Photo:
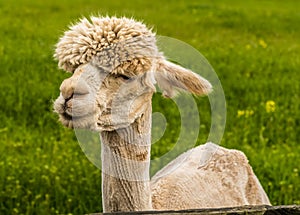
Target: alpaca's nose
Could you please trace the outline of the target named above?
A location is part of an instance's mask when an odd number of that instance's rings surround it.
[[[61,93],[64,99],[67,100],[73,96],[74,92],[74,86],[73,82],[71,78],[67,78],[69,79],[64,80],[61,85],[60,88]]]
[[[64,80],[61,85],[60,88],[61,93],[63,97],[65,100],[69,100],[74,94],[79,95],[84,95],[89,93],[89,88],[87,84],[84,80],[79,79],[71,77],[69,78]]]

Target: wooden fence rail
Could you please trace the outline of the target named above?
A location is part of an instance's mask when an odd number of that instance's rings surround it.
[[[251,206],[235,207],[225,208],[203,209],[198,209],[180,210],[174,211],[176,210],[160,211],[150,211],[130,212],[126,212],[106,213],[100,213],[88,214],[91,215],[146,215],[180,215],[178,214],[185,215],[300,215],[300,205],[292,205],[272,206],[262,205],[260,206]]]

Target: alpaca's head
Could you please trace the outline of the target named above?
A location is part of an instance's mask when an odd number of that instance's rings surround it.
[[[211,89],[211,85],[207,80],[192,72],[166,60],[158,50],[154,33],[143,24],[127,18],[100,18],[92,17],[90,21],[84,19],[69,29],[60,40],[56,47],[55,58],[58,59],[59,67],[73,73],[71,77],[63,81],[60,88],[61,93],[54,104],[55,111],[59,114],[61,122],[67,127],[86,128],[94,130],[113,130],[128,126],[141,116],[151,105],[151,99],[154,92],[156,82],[162,90],[165,97],[172,97],[178,88],[199,95],[206,95]]]

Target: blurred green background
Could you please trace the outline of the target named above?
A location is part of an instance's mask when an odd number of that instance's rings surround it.
[[[53,61],[54,46],[69,24],[76,21],[83,16],[96,15],[108,15],[127,16],[142,20],[159,34],[179,39],[198,49],[209,61],[218,75],[224,89],[227,105],[227,121],[226,128],[221,144],[226,147],[240,149],[247,155],[251,165],[269,196],[273,205],[288,204],[300,204],[300,181],[299,177],[300,149],[299,139],[300,129],[299,93],[300,77],[300,1],[294,0],[278,1],[240,1],[236,0],[166,1],[138,1],[54,0],[50,1],[14,0],[0,0],[0,133],[0,214],[81,214],[101,211],[101,172],[88,161],[78,144],[74,131],[61,127],[52,109],[53,100],[59,95],[59,87],[62,80],[71,75],[57,69],[57,62]],[[155,95],[153,105],[154,110],[163,110],[162,105],[169,105],[166,112],[168,123],[168,131],[160,143],[153,146],[152,157],[158,157],[170,149],[178,131],[177,108],[168,101],[161,102],[160,96]],[[204,124],[201,128],[197,144],[205,143],[209,129],[209,107],[207,98],[201,98],[197,102],[203,109],[200,114]]]

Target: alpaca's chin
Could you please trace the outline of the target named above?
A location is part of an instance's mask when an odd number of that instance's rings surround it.
[[[62,124],[67,127],[73,129],[87,129],[95,131],[96,131],[100,130],[97,128],[94,115],[77,116],[75,117],[65,113],[58,115],[60,116],[59,119]]]

